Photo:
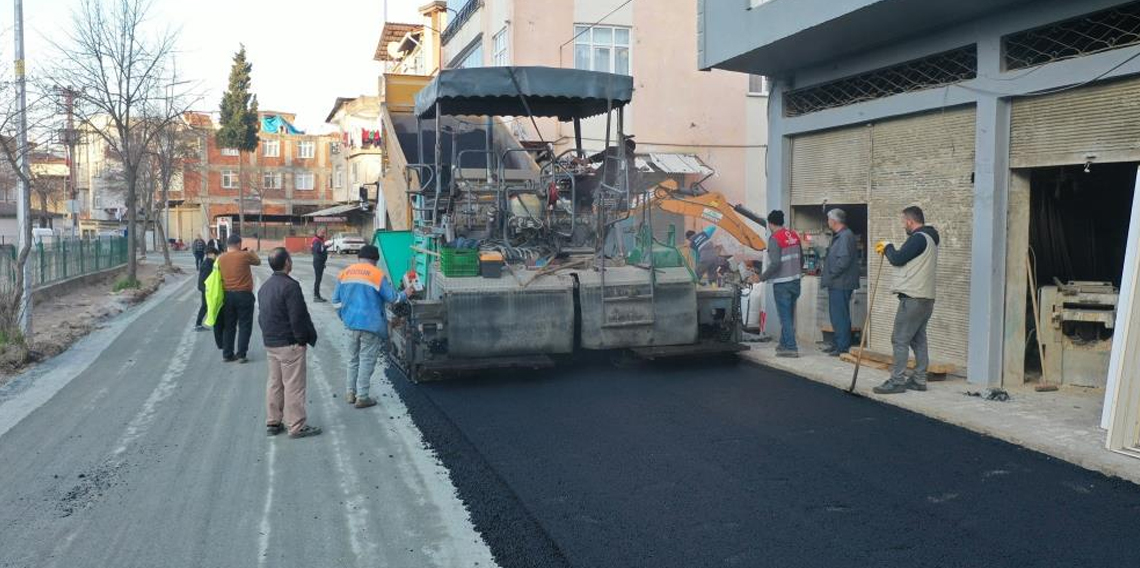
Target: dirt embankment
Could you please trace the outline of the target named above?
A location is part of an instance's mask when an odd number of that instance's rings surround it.
[[[139,262],[138,270],[139,288],[113,292],[115,281],[122,277],[122,273],[116,273],[60,295],[53,295],[35,304],[33,310],[33,336],[28,345],[16,344],[0,345],[0,384],[7,382],[8,378],[33,365],[63,352],[76,341],[99,327],[100,323],[143,301],[160,287],[168,274],[182,272],[179,268],[168,269],[160,263]]]

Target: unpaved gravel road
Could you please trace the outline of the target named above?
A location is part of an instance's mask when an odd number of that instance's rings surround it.
[[[264,431],[265,355],[255,332],[249,365],[223,364],[210,333],[191,330],[199,295],[188,275],[84,339],[68,351],[0,388],[0,567],[159,567],[494,566],[490,551],[472,525],[446,471],[436,461],[390,386],[379,372],[374,378],[381,406],[356,411],[342,401],[344,354],[340,324],[328,304],[311,305],[322,337],[309,359],[309,418],[326,432],[310,439],[266,438]],[[297,259],[297,277],[312,282],[308,259]]]

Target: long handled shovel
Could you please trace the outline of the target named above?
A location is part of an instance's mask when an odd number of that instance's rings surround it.
[[[847,390],[848,394],[853,394],[855,389],[863,357],[868,335],[868,328],[872,313],[877,293],[877,289],[885,259],[884,255],[880,255],[880,260],[871,288],[871,293],[863,326],[860,335],[860,345],[850,386]]]

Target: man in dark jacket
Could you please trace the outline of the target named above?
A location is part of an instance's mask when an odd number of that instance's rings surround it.
[[[204,250],[204,258],[198,267],[198,272],[197,287],[200,293],[201,304],[196,318],[195,331],[201,331],[206,328],[202,325],[207,312],[207,305],[205,293],[205,282],[212,272],[214,263],[219,251],[213,247],[209,247]]]
[[[314,285],[314,302],[323,302],[327,301],[321,295],[320,287],[328,256],[328,246],[326,240],[327,231],[320,229],[311,241],[311,251],[315,276]]]
[[[837,357],[849,351],[852,343],[852,324],[850,312],[851,299],[855,290],[859,288],[860,270],[856,238],[846,223],[847,217],[844,210],[836,208],[829,211],[827,215],[827,222],[834,235],[827,253],[821,277],[821,285],[828,290],[829,312],[834,335],[834,345],[826,352],[831,355]]]
[[[321,428],[306,424],[305,398],[307,385],[306,368],[307,346],[316,346],[317,333],[307,309],[300,284],[288,275],[292,268],[291,258],[286,249],[279,247],[271,250],[268,261],[274,274],[259,288],[258,300],[261,306],[258,319],[267,353],[269,371],[267,387],[267,435],[274,436],[287,429],[291,439],[321,434]]]
[[[206,254],[207,247],[205,241],[199,237],[192,242],[192,250],[195,260],[196,268],[200,269],[201,265]]]
[[[897,269],[896,280],[892,292],[897,295],[899,303],[892,333],[893,361],[890,378],[872,390],[879,394],[899,394],[908,390],[927,391],[927,371],[929,363],[927,328],[935,303],[938,255],[940,244],[940,235],[934,227],[926,225],[923,210],[915,205],[903,210],[902,220],[908,238],[898,250],[892,244],[882,241],[876,244],[875,251],[880,254]],[[914,373],[909,377],[905,375],[911,349],[915,356]]]

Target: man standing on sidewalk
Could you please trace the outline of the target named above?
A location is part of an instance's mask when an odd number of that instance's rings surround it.
[[[223,331],[223,361],[228,362],[237,361],[241,363],[247,362],[248,349],[252,332],[252,327],[255,304],[253,289],[254,284],[251,267],[260,265],[261,261],[257,255],[241,248],[242,238],[235,234],[227,238],[227,252],[221,255],[216,261],[221,272],[225,297],[222,309]]]
[[[846,224],[847,217],[845,211],[837,208],[829,211],[827,215],[827,222],[833,233],[833,239],[828,249],[821,277],[821,286],[828,290],[829,314],[833,330],[834,344],[831,349],[826,352],[830,355],[837,357],[849,351],[852,343],[852,325],[850,311],[851,298],[855,290],[859,288],[860,272],[856,239],[854,234]]]
[[[327,301],[321,295],[320,288],[328,256],[328,248],[326,240],[326,229],[320,229],[311,241],[311,249],[314,273],[315,274],[314,285],[314,302],[323,302]]]
[[[778,357],[795,358],[799,356],[795,332],[795,306],[801,292],[802,254],[802,246],[798,235],[785,227],[785,216],[781,210],[773,210],[767,218],[770,235],[768,246],[769,261],[767,269],[758,276],[759,281],[771,283],[780,324],[780,339],[776,351]]]
[[[875,250],[894,266],[900,268],[894,290],[899,300],[892,336],[893,354],[893,364],[890,378],[881,385],[874,387],[874,392],[880,394],[898,394],[907,390],[926,391],[928,359],[927,325],[933,310],[935,299],[937,259],[940,240],[938,232],[932,227],[926,226],[923,211],[918,207],[911,206],[903,210],[903,221],[908,238],[899,250],[882,240],[877,244]],[[905,376],[911,348],[915,355],[915,369],[911,378]]]
[[[195,260],[196,269],[200,269],[202,262],[206,255],[207,244],[201,237],[197,237],[192,243],[192,250]]]
[[[300,284],[288,275],[292,268],[291,259],[286,249],[279,247],[271,250],[268,261],[273,274],[260,288],[258,296],[261,307],[259,318],[269,369],[266,394],[267,400],[267,435],[274,436],[287,429],[291,439],[321,434],[321,428],[306,424],[307,346],[316,346],[317,334],[306,305]]]
[[[384,348],[388,332],[384,304],[405,301],[407,297],[394,289],[390,280],[378,266],[379,252],[375,246],[365,245],[358,253],[359,262],[348,267],[340,273],[332,300],[346,328],[350,359],[348,366],[346,400],[357,408],[367,408],[375,405],[376,401],[369,396],[370,380],[377,363],[384,358]]]

